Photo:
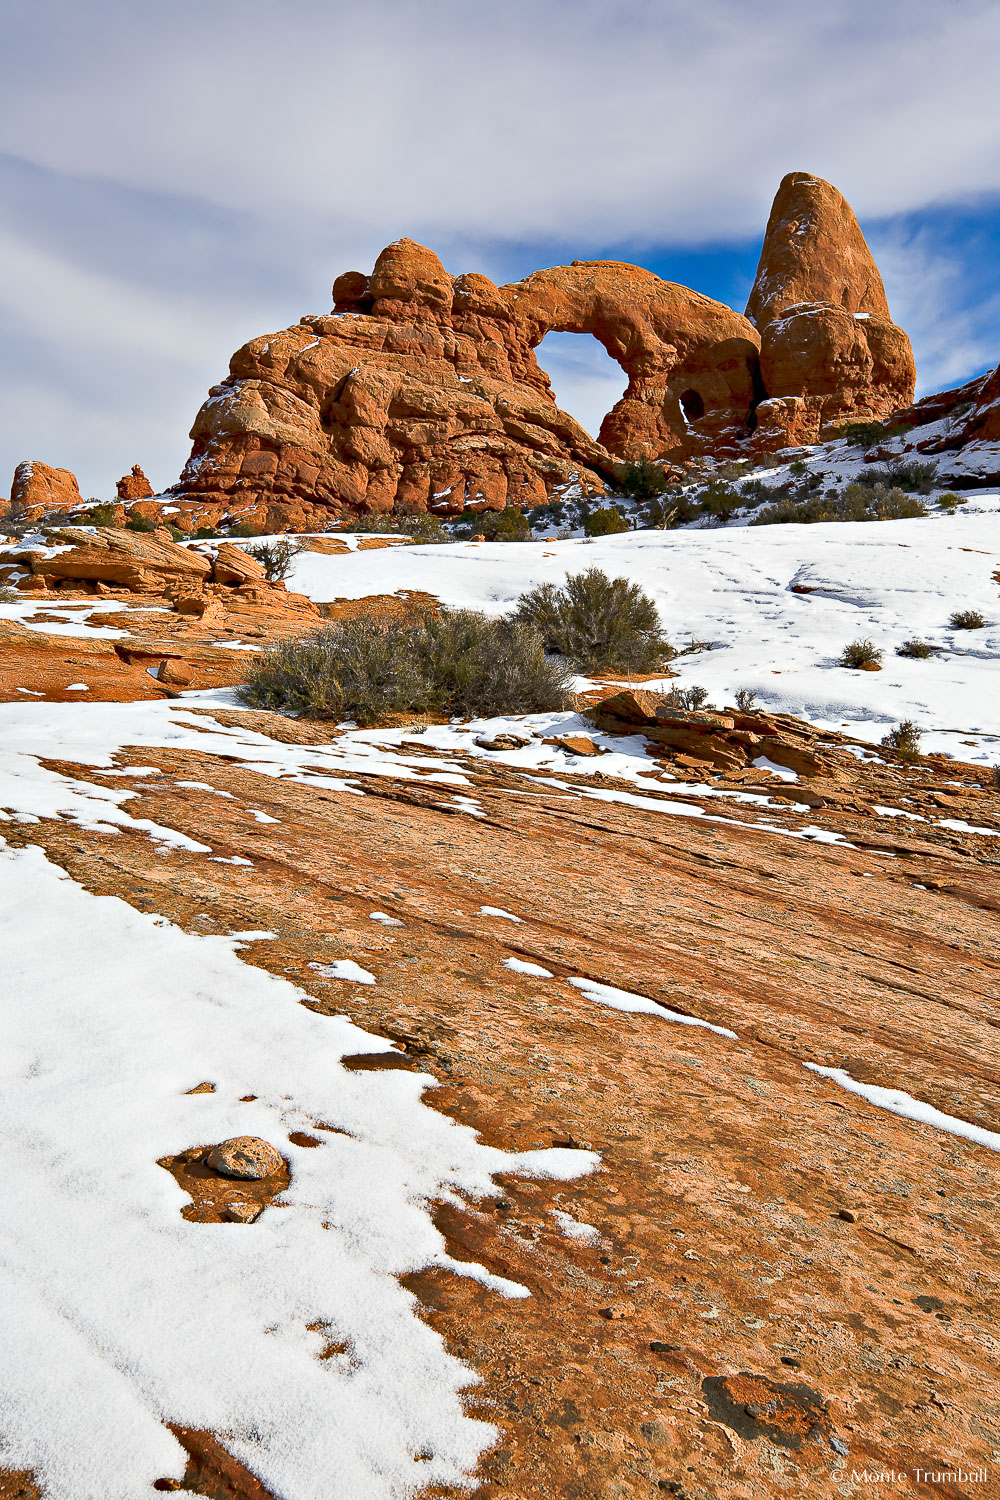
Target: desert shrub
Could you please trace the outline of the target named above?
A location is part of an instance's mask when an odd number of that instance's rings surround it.
[[[692,685],[684,690],[675,684],[666,696],[666,701],[673,706],[690,711],[696,711],[704,706],[708,699],[708,690],[699,685]]]
[[[947,492],[942,494],[938,498],[938,503],[941,508],[950,513],[954,513],[961,506],[968,503],[968,496],[960,495],[953,492]]]
[[[934,655],[938,649],[930,644],[918,638],[913,638],[906,641],[896,648],[896,655],[901,657],[917,659],[926,659]]]
[[[886,520],[922,517],[928,514],[927,506],[915,495],[905,493],[903,489],[893,486],[886,494],[882,492],[885,487],[876,487],[873,491],[872,507],[877,520]]]
[[[932,462],[901,460],[885,465],[869,465],[857,477],[855,482],[865,487],[876,487],[880,485],[897,488],[906,492],[924,495],[932,493],[937,466]]]
[[[949,619],[949,626],[955,630],[972,630],[984,628],[987,623],[983,615],[975,610],[962,610],[953,612]]]
[[[16,589],[6,582],[0,582],[0,602],[5,603],[15,602],[21,597]]]
[[[669,485],[662,467],[651,460],[646,459],[636,462],[627,462],[621,465],[617,472],[618,481],[624,495],[640,500],[647,500],[663,494]]]
[[[369,513],[351,521],[346,529],[354,533],[405,536],[419,543],[436,543],[452,541],[451,535],[439,517],[426,512],[419,512],[404,515],[391,513]],[[477,519],[478,513],[469,513]]]
[[[587,537],[596,537],[621,533],[629,530],[629,523],[614,505],[590,511],[584,522],[584,532]]]
[[[870,639],[856,639],[845,646],[839,659],[839,664],[856,670],[875,665],[880,665],[884,654]]]
[[[472,534],[481,536],[485,541],[508,542],[530,541],[532,537],[531,527],[524,513],[515,506],[508,506],[500,511],[484,511],[478,516]]]
[[[913,720],[903,720],[883,737],[880,742],[883,747],[896,753],[899,758],[909,762],[919,758],[922,732]]]
[[[757,696],[755,691],[744,688],[740,688],[735,695],[735,702],[738,709],[743,713],[751,713],[758,707]]]
[[[744,504],[740,492],[718,477],[712,477],[696,497],[699,512],[721,525],[726,525],[732,517]]]
[[[838,430],[837,436],[845,439],[855,446],[869,448],[886,436],[885,428],[879,421],[849,423]]]
[[[293,561],[302,549],[301,544],[292,540],[286,536],[280,536],[269,542],[259,542],[244,549],[247,555],[259,561],[264,566],[266,579],[271,582],[280,582],[285,580],[290,572]]]
[[[229,537],[242,539],[249,538],[254,538],[261,535],[260,528],[249,522],[241,522],[231,526],[226,530]]]
[[[880,482],[873,485],[851,483],[838,495],[834,489],[824,495],[812,494],[782,497],[762,507],[749,524],[760,525],[792,523],[807,524],[822,522],[849,522],[887,520],[923,516],[928,512],[923,502],[897,488],[890,489]]]
[[[624,578],[611,579],[600,569],[594,568],[568,577],[562,589],[548,582],[520,596],[512,618],[539,631],[548,651],[557,653],[582,670],[615,670],[652,671],[675,654],[664,637],[655,602],[637,585]]]
[[[135,532],[146,533],[153,532],[156,528],[156,522],[151,518],[139,515],[135,515],[130,517],[126,523],[126,528]]]
[[[116,508],[114,504],[105,502],[91,507],[88,516],[88,523],[97,526],[116,526]]]
[[[444,612],[438,615],[428,613],[411,622],[380,621],[361,617],[340,621],[298,640],[279,642],[254,657],[241,696],[250,706],[321,718],[351,719],[366,725],[397,714],[439,712],[466,717],[535,712],[567,707],[570,700],[564,666],[546,655],[540,635],[527,624],[508,618],[492,619],[472,611]]]
[[[789,473],[798,476],[804,476],[808,473],[808,468],[806,463],[803,459],[799,458],[792,461],[789,465]]]
[[[695,503],[687,493],[676,489],[672,489],[661,496],[646,501],[639,510],[639,524],[641,529],[669,529],[683,525],[695,519],[697,512]]]
[[[192,534],[192,539],[198,540],[219,539],[220,533],[216,529],[210,526],[203,526],[196,529]]]

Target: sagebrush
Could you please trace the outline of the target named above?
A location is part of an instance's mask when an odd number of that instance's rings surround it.
[[[403,713],[442,713],[463,718],[536,712],[565,708],[571,701],[565,665],[546,654],[541,636],[528,625],[508,617],[492,619],[473,611],[444,611],[437,615],[426,613],[411,621],[384,622],[362,617],[337,622],[298,640],[279,642],[255,656],[240,695],[250,706],[324,719],[349,719],[366,726]]]
[[[636,584],[623,577],[613,579],[596,567],[568,577],[563,588],[547,582],[520,596],[512,618],[538,631],[548,651],[556,653],[581,670],[652,672],[676,654],[664,636],[655,601]]]

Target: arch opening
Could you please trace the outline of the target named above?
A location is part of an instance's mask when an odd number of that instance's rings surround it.
[[[623,394],[628,384],[628,375],[611,357],[596,338],[588,333],[548,332],[534,350],[538,363],[548,376],[557,405],[576,420],[596,441],[603,420]]]
[[[681,408],[685,417],[688,422],[694,422],[700,420],[705,415],[705,403],[703,398],[697,390],[692,388],[683,392],[679,398]]]

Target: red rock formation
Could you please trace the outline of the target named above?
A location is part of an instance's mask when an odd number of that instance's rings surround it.
[[[853,212],[841,194],[827,182],[805,173],[790,173],[783,179],[773,204],[747,313],[761,333],[760,370],[768,399],[757,408],[758,444],[769,448],[831,436],[845,422],[885,418],[912,401],[916,376],[908,336],[891,321],[882,280]]]
[[[940,482],[961,487],[991,485],[1000,481],[1000,365],[993,370],[953,389],[930,395],[898,414],[899,421],[913,427],[926,427],[932,424],[942,424],[938,430],[922,438],[914,433],[915,445],[921,453],[946,456],[938,470]],[[947,460],[949,454],[961,455],[961,461],[952,469]]]
[[[616,454],[682,455],[728,435],[747,435],[754,394],[757,341],[752,325],[731,310],[635,267],[612,262],[574,262],[500,289],[482,275],[450,276],[427,248],[404,239],[383,250],[370,277],[350,271],[334,282],[334,312],[248,344],[233,357],[229,379],[213,389],[195,422],[193,454],[175,490],[182,508],[174,517],[183,526],[186,501],[210,502],[261,525],[272,524],[276,508],[312,524],[345,510],[460,511],[467,505],[492,508],[540,503],[557,487],[579,480],[585,491],[599,493],[615,471]],[[548,379],[532,351],[552,329],[593,334],[629,374],[629,388],[603,427],[599,444],[555,404]]]
[[[344,512],[437,510],[532,505],[573,481],[598,494],[624,456],[682,461],[691,456],[733,454],[750,441],[765,448],[812,440],[845,420],[885,416],[913,398],[913,368],[908,339],[889,319],[881,280],[850,208],[834,188],[805,174],[793,174],[780,186],[747,316],[640,268],[613,261],[574,262],[499,288],[481,274],[449,275],[432,251],[405,238],[384,249],[370,276],[352,270],[336,278],[333,313],[303,318],[295,327],[251,341],[235,354],[228,378],[212,389],[191,430],[195,447],[177,486],[173,520],[182,527],[237,518],[267,529],[315,527]],[[628,389],[602,424],[598,443],[558,407],[533,351],[550,330],[593,335],[628,375]]]
[[[117,481],[116,488],[119,499],[126,501],[140,500],[151,497],[154,492],[140,465],[133,465],[131,472]]]
[[[38,460],[19,462],[14,473],[10,501],[11,514],[16,518],[36,519],[52,513],[68,512],[81,505],[81,496],[75,475],[69,470],[54,468]]]

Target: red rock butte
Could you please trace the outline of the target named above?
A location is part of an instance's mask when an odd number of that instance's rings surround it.
[[[914,366],[908,338],[891,322],[879,273],[849,204],[832,186],[805,173],[785,177],[772,209],[747,316],[641,268],[614,261],[573,261],[499,288],[481,274],[450,275],[432,251],[406,238],[382,251],[370,275],[347,271],[333,283],[334,310],[248,342],[233,357],[227,379],[212,388],[192,427],[193,451],[173,492],[183,507],[239,504],[247,519],[270,528],[322,524],[336,515],[377,511],[459,513],[466,507],[534,506],[574,479],[589,493],[600,493],[623,459],[650,458],[673,462],[788,446],[829,436],[845,421],[883,419],[913,400]],[[597,441],[557,405],[534,351],[550,330],[593,335],[629,377],[626,392],[604,419]]]

